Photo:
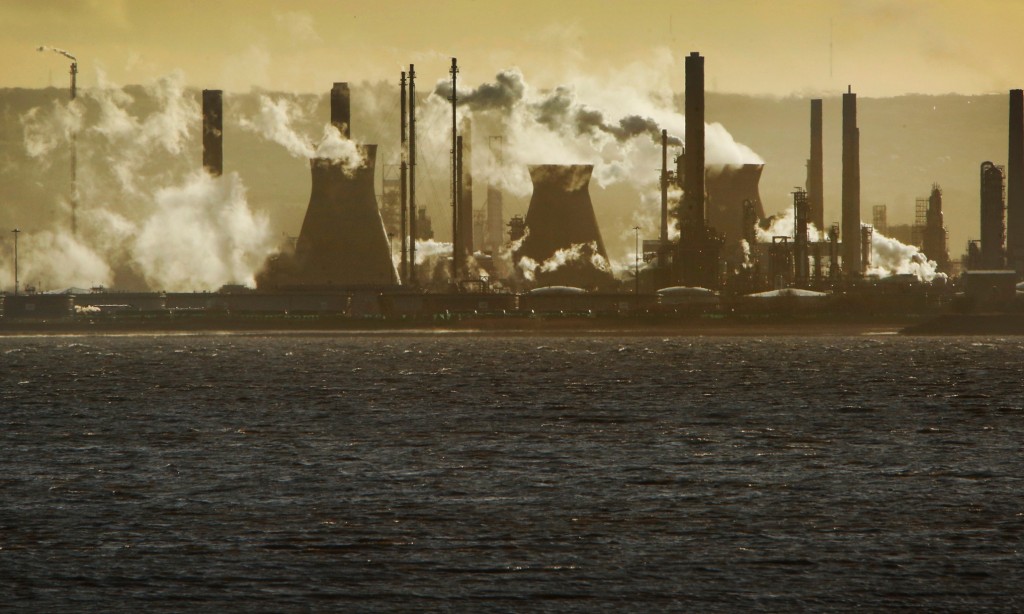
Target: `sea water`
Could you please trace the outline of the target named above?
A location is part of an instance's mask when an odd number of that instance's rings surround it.
[[[774,611],[914,608],[963,611],[1024,609],[1024,344],[1021,338],[789,337],[546,337],[453,335],[165,335],[0,338],[0,608],[45,611],[411,611]]]

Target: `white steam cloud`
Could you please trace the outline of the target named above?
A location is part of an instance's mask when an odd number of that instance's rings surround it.
[[[274,99],[261,94],[259,102],[259,111],[253,118],[241,117],[238,124],[243,128],[283,147],[293,156],[301,158],[327,158],[340,161],[346,172],[351,173],[363,164],[363,159],[358,147],[353,141],[344,137],[335,125],[329,123],[324,125],[322,137],[318,142],[300,133],[295,124],[305,122],[306,112],[300,105],[286,97]]]
[[[887,237],[875,230],[872,235],[871,267],[865,273],[882,278],[897,275],[912,274],[924,283],[945,275],[937,271],[937,262],[928,259],[920,249],[915,246],[905,244],[893,238]],[[782,213],[772,217],[768,229],[756,228],[757,242],[771,243],[773,236],[785,236],[794,237],[795,224],[794,209],[791,207]],[[812,224],[808,224],[808,237],[810,241],[824,240],[825,236]]]
[[[23,229],[19,262],[22,282],[47,289],[112,285],[120,272],[143,279],[150,288],[169,291],[214,290],[227,283],[254,283],[254,275],[272,249],[268,218],[249,209],[241,179],[235,174],[214,178],[198,170],[198,156],[187,156],[201,123],[199,106],[194,96],[185,93],[182,75],[175,73],[160,79],[144,88],[156,107],[145,113],[134,111],[134,98],[126,91],[107,82],[101,73],[97,80],[100,85],[84,92],[75,102],[34,109],[22,116],[26,152],[33,158],[48,165],[71,145],[72,136],[77,134],[78,164],[78,234],[73,236],[63,224],[37,230]],[[13,284],[9,261],[0,264],[4,285]],[[67,203],[57,196],[62,220],[71,215]]]

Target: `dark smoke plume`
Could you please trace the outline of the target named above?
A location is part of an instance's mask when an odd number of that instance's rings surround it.
[[[656,143],[660,143],[661,131],[655,120],[635,115],[629,115],[618,120],[617,124],[608,122],[602,112],[577,102],[571,89],[566,86],[558,86],[539,101],[527,105],[536,121],[554,131],[558,131],[567,126],[571,127],[577,135],[595,135],[599,133],[609,134],[620,142],[639,136],[647,135]],[[496,110],[509,112],[524,99],[526,85],[521,72],[514,68],[504,70],[497,74],[493,83],[485,83],[473,90],[459,90],[457,106],[466,106],[474,111]],[[434,95],[449,100],[451,93],[451,83],[447,79],[436,84]],[[682,141],[675,137],[669,137],[669,145],[680,146]]]

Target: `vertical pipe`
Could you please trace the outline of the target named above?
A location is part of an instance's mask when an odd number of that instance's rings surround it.
[[[350,95],[348,83],[344,82],[337,82],[333,84],[331,92],[331,122],[339,131],[345,139],[351,139]]]
[[[71,167],[70,171],[71,175],[71,231],[73,236],[77,236],[77,207],[78,203],[77,174],[77,131],[71,133]],[[73,61],[70,66],[70,100],[74,101],[77,96],[77,74],[78,70],[77,61]]]
[[[704,58],[697,52],[692,52],[685,58],[685,168],[683,206],[681,208],[681,231],[685,236],[680,239],[692,240],[694,232],[702,232],[706,225],[704,208],[705,180],[704,82]]]
[[[17,228],[13,229],[14,239],[14,276],[15,286],[14,293],[16,297],[19,292],[19,271],[18,248],[18,239],[21,231]]]
[[[464,237],[460,231],[461,211],[461,185],[463,146],[463,136],[457,136],[455,143],[454,179],[455,183],[453,199],[453,262],[452,266],[453,276],[453,282],[457,284],[463,269],[464,257]]]
[[[1007,253],[1010,264],[1019,274],[1024,273],[1024,90],[1015,89],[1010,91],[1009,112],[1009,146],[1007,171],[1006,175],[1007,185],[1006,219],[1007,227]]]
[[[453,57],[450,70],[451,80],[451,85],[452,139],[452,156],[451,160],[452,168],[451,190],[453,259],[452,264],[452,282],[457,284],[459,267],[457,263],[460,250],[460,239],[458,235],[458,224],[459,172],[458,163],[459,147],[457,133],[457,119],[456,115],[457,97],[457,76],[458,72],[457,59]]]
[[[416,104],[415,93],[415,76],[414,65],[410,63],[408,75],[408,99],[409,122],[409,149],[408,153],[409,177],[409,259],[410,279],[411,285],[416,285],[416,244],[417,230],[416,226],[417,210],[415,186],[416,170],[415,108]]]
[[[842,202],[843,270],[848,277],[860,277],[863,273],[861,253],[859,143],[859,130],[857,126],[856,94],[852,92],[852,88],[848,88],[848,92],[843,94],[843,132],[842,155]]]
[[[823,195],[823,134],[822,99],[811,99],[811,125],[810,129],[811,139],[810,157],[808,169],[807,189],[810,212],[809,219],[820,232],[824,232]]]
[[[223,94],[222,90],[204,90],[202,92],[202,116],[203,168],[211,175],[215,177],[221,176],[223,172]]]
[[[462,139],[462,147],[459,176],[460,182],[459,208],[460,222],[459,233],[464,255],[463,262],[467,262],[469,257],[475,252],[473,191],[472,178],[472,123],[468,117],[463,120]]]
[[[401,251],[400,260],[400,275],[403,283],[408,283],[408,264],[407,215],[407,204],[408,200],[407,185],[408,166],[407,161],[407,132],[406,119],[407,115],[406,82],[406,73],[402,70],[400,81],[400,186],[400,247]]]
[[[661,216],[660,241],[658,255],[658,263],[659,269],[663,271],[667,265],[666,260],[666,252],[668,244],[668,179],[667,156],[667,130],[662,129],[662,150],[660,186],[661,192]]]

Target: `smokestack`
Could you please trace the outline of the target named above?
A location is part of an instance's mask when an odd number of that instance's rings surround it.
[[[979,268],[993,270],[1002,269],[1006,266],[1005,259],[1006,215],[1004,183],[1004,169],[987,160],[980,165],[980,222],[981,238],[980,263],[975,263]]]
[[[704,58],[697,52],[692,52],[685,59],[685,153],[684,193],[683,202],[680,211],[681,218],[680,222],[681,240],[693,240],[695,233],[701,233],[706,225],[705,214],[705,144],[704,121]]]
[[[1009,142],[1007,177],[1007,250],[1011,266],[1020,274],[1024,272],[1024,90],[1016,89],[1010,91]]]
[[[415,76],[414,65],[410,64],[408,76],[409,142],[408,158],[409,172],[408,186],[409,192],[408,214],[409,218],[409,281],[410,285],[416,285],[416,267],[417,211],[415,185],[416,171],[416,150],[415,109],[416,105],[415,90]]]
[[[843,94],[843,119],[842,166],[842,219],[843,251],[842,258],[844,271],[848,277],[859,277],[863,275],[861,252],[860,186],[859,151],[859,131],[857,124],[856,94],[848,86],[848,92]]]
[[[408,175],[407,152],[407,128],[406,124],[407,114],[406,81],[406,73],[402,70],[400,81],[400,228],[399,233],[401,237],[400,276],[404,283],[408,283],[409,268],[408,259],[407,209],[408,201],[408,188],[407,179]]]
[[[663,129],[661,135],[662,160],[660,181],[661,195],[661,215],[660,242],[658,256],[658,265],[660,269],[664,270],[667,265],[666,261],[668,240],[668,178],[667,155],[667,130]]]
[[[463,158],[463,139],[460,134],[455,140],[454,154],[453,199],[453,217],[452,222],[453,244],[453,260],[452,267],[453,281],[458,281],[464,269],[465,255],[464,237],[462,233],[461,197],[462,193],[461,183]]]
[[[457,59],[453,57],[450,70],[451,80],[451,95],[450,99],[452,116],[452,160],[451,198],[452,216],[452,243],[453,247],[452,270],[452,281],[457,283],[461,267],[458,263],[461,251],[460,247],[458,202],[461,190],[459,185],[461,144],[457,136],[457,76],[458,72]]]
[[[460,189],[459,204],[459,233],[463,256],[462,263],[465,273],[465,263],[474,252],[473,205],[472,170],[472,125],[468,117],[463,123],[463,133],[460,137],[459,168]]]
[[[808,162],[807,195],[809,210],[809,219],[819,231],[824,231],[823,202],[823,140],[822,99],[811,99],[811,124],[810,129],[811,139],[810,158]]]
[[[338,128],[343,137],[347,139],[351,139],[351,117],[350,110],[351,106],[350,93],[348,83],[344,82],[337,82],[333,84],[331,92],[331,124]]]
[[[221,176],[223,171],[223,99],[222,90],[204,90],[202,92],[202,105],[203,127],[202,135],[203,145],[203,166],[208,173],[215,177]]]
[[[487,246],[493,255],[497,255],[503,243],[504,224],[503,219],[503,195],[501,189],[492,184],[488,184],[487,191]],[[503,136],[490,136],[489,145],[496,168],[492,171],[491,175],[503,166]]]

